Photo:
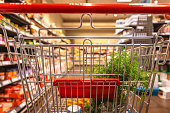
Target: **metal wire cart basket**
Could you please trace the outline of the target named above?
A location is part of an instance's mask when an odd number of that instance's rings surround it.
[[[80,27],[52,28],[43,28],[39,30],[39,37],[26,37],[20,34],[16,28],[1,17],[2,21],[15,29],[18,35],[13,40],[9,40],[7,32],[1,24],[6,42],[6,44],[11,62],[13,62],[11,56],[14,55],[17,57],[18,67],[22,84],[28,113],[51,113],[72,112],[79,113],[84,112],[89,113],[93,112],[98,113],[102,112],[113,113],[131,112],[140,113],[148,112],[150,100],[152,93],[155,76],[158,66],[166,62],[167,57],[169,50],[170,39],[164,41],[159,35],[161,28],[155,36],[135,36],[135,31],[132,27],[95,27],[93,24],[93,17],[90,13],[170,13],[170,9],[168,5],[163,7],[166,10],[160,9],[159,5],[142,6],[138,5],[134,6],[129,5],[125,5],[124,9],[119,5],[113,5],[73,4],[51,4],[51,6],[47,4],[40,10],[35,7],[42,6],[45,4],[5,4],[0,7],[1,12],[35,13],[51,12],[58,13],[85,13],[80,18]],[[89,15],[91,29],[131,29],[134,31],[134,35],[126,37],[108,36],[68,36],[62,37],[58,36],[54,37],[49,36],[41,36],[41,31],[57,29],[69,29],[74,30],[81,29],[84,15]],[[84,39],[83,44],[40,44],[45,39]],[[92,39],[132,39],[132,44],[93,44]],[[134,43],[134,39],[153,39],[154,43],[150,44]],[[28,45],[23,43],[27,39],[39,40],[39,44]],[[29,67],[31,67],[32,73],[26,74],[25,70]],[[166,46],[166,51],[162,53],[162,46]],[[11,42],[14,46],[14,53],[10,47]],[[73,54],[69,54],[67,50],[71,48]],[[64,5],[69,6],[65,9],[61,10]],[[163,62],[158,61],[162,55]],[[156,54],[156,48],[159,48],[159,52]],[[60,63],[64,61],[65,63],[65,67]],[[109,9],[116,7],[114,11]],[[64,48],[64,52],[60,52],[62,48]],[[133,10],[134,7],[140,10]],[[95,7],[90,9],[90,5]],[[77,55],[73,55],[76,51]],[[20,57],[22,61],[20,65]],[[146,79],[142,79],[144,75]],[[72,61],[67,59],[72,58]],[[8,5],[12,7],[7,8]],[[55,67],[59,65],[59,68]]]

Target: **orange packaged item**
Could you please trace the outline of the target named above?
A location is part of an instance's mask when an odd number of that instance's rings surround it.
[[[5,79],[7,80],[12,79],[12,75],[13,75],[12,71],[7,71],[5,75]]]
[[[16,107],[20,105],[24,100],[22,99],[14,99],[13,104],[14,107]]]
[[[13,72],[12,70],[12,78],[14,78],[18,77],[17,72],[15,69]]]
[[[5,101],[6,98],[9,98],[9,93],[0,93],[0,98],[1,102],[4,101]]]
[[[24,99],[24,93],[22,92],[18,92],[20,93],[10,93],[9,96],[10,98],[17,99]]]
[[[15,86],[14,88],[13,86],[13,93],[20,93],[21,88],[19,86]]]
[[[12,107],[13,109],[13,102],[4,102],[6,101],[0,103],[4,106],[2,106],[2,112],[0,109],[0,113],[7,113]]]
[[[5,88],[5,93],[13,93],[13,87],[11,86],[9,86]]]

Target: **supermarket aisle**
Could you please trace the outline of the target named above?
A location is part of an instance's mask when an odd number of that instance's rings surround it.
[[[170,100],[167,99],[167,100],[159,98],[158,96],[153,96],[151,99],[149,113],[169,113],[170,111],[170,106],[169,108],[170,104]]]

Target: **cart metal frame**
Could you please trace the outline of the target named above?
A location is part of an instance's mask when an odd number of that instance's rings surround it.
[[[69,29],[74,30],[79,29],[82,27],[84,15],[88,15],[90,19],[90,25],[92,29],[132,29],[135,34],[135,30],[131,27],[95,27],[93,24],[93,19],[91,13],[170,13],[170,4],[156,4],[158,5],[151,4],[147,5],[125,4],[106,4],[108,5],[100,4],[2,4],[0,7],[0,12],[11,13],[42,13],[46,12],[53,13],[87,13],[82,15],[80,18],[80,27],[51,28],[40,28],[38,37],[26,37],[19,33],[19,31],[1,16],[2,21],[14,28],[17,34],[14,40],[8,40],[7,32],[4,26],[0,25],[3,30],[4,35],[8,52],[11,61],[12,63],[12,55],[16,55],[18,64],[19,73],[21,78],[27,110],[28,113],[32,112],[37,113],[67,112],[68,99],[66,93],[68,91],[67,87],[71,88],[72,112],[73,110],[73,100],[79,102],[79,87],[83,89],[83,97],[82,112],[86,112],[85,107],[85,87],[91,88],[89,96],[90,102],[88,112],[92,113],[92,99],[95,100],[95,108],[94,112],[117,113],[126,112],[128,111],[138,113],[148,112],[150,100],[152,93],[155,77],[155,70],[160,65],[165,63],[168,56],[170,46],[170,40],[164,40],[159,35],[162,29],[168,25],[163,26],[155,36],[135,36],[135,35],[127,37],[103,36],[68,36],[62,37],[60,36],[48,37],[41,36],[41,31],[44,30]],[[126,74],[126,68],[124,68],[123,74],[118,73],[114,73],[113,63],[116,56],[119,58],[117,63],[118,65],[118,72],[120,68],[121,56],[124,52],[125,57],[124,65],[127,65],[126,59],[128,58],[128,54],[130,53],[131,62],[130,63],[130,74],[128,80],[125,80]],[[42,39],[80,39],[84,39],[83,44],[41,44]],[[91,39],[131,39],[133,44],[92,44]],[[123,77],[119,86],[116,81],[99,80],[93,83],[93,78],[98,76],[112,76],[118,78]],[[133,72],[133,67],[134,53],[138,54],[137,58],[139,63],[137,68],[138,73],[135,79],[132,78]],[[78,64],[76,68],[74,59],[76,55],[67,53],[68,48],[78,48],[79,53],[78,54],[79,59]],[[155,44],[135,44],[133,39],[155,39]],[[39,44],[27,45],[23,43],[25,39],[34,39],[39,41]],[[147,72],[148,80],[144,81],[139,80],[141,68],[143,68],[141,72]],[[112,74],[107,74],[107,70],[105,73],[100,73],[101,69],[105,68],[105,71],[111,65],[107,64],[112,61]],[[68,57],[73,57],[72,66],[72,72],[70,73],[68,66]],[[31,67],[33,75],[29,74],[29,78],[26,77],[26,68]],[[94,67],[96,67],[95,58],[97,58],[98,63],[99,73],[95,73]],[[62,98],[60,88],[65,87],[65,98]],[[77,89],[77,98],[72,98],[73,94],[73,87]],[[102,98],[98,98],[98,88],[102,88]],[[166,43],[166,52],[162,54],[162,45]],[[101,51],[102,47],[106,48],[103,58],[102,60]],[[142,94],[136,94],[137,88],[142,88]],[[9,42],[14,44],[14,52],[11,51]],[[105,88],[109,88],[106,93],[108,94],[108,98],[104,98]],[[91,98],[94,88],[95,87],[96,98]],[[62,70],[64,66],[62,64],[62,58],[63,58],[66,66],[64,72]],[[35,102],[39,98],[41,103],[37,103],[39,107],[36,107]],[[164,56],[163,62],[160,62],[160,56]],[[64,54],[61,53],[61,48],[65,48]],[[96,57],[94,55],[94,51],[98,50]],[[156,48],[159,47],[159,53],[156,53]],[[69,78],[69,80],[58,78],[60,77]],[[57,63],[59,63],[59,69],[56,70]],[[114,89],[112,94],[110,92],[112,87]],[[149,95],[146,96],[149,88],[150,88]],[[69,6],[62,10],[57,9],[63,9],[63,6]],[[20,65],[20,56],[22,61],[22,65]],[[56,82],[56,87],[54,84],[56,80],[61,80]],[[109,10],[113,8],[118,8],[114,10]],[[100,101],[100,105],[98,105],[97,101]],[[80,79],[76,81],[75,77]],[[111,94],[115,96],[110,98]],[[20,48],[18,53],[17,47]],[[86,44],[87,40],[90,44]],[[86,52],[90,49],[90,53]],[[84,52],[81,53],[81,48]],[[112,52],[107,52],[112,49]],[[37,9],[39,6],[41,10]],[[135,89],[131,90],[133,86]],[[158,42],[161,38],[161,42]],[[155,59],[157,56],[157,62]],[[80,84],[80,80],[81,80],[82,84]],[[50,95],[48,92],[50,90]]]

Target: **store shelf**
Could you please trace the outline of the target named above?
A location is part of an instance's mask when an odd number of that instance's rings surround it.
[[[16,82],[21,81],[21,78],[19,77],[14,78],[9,80],[0,81],[0,88],[4,87],[5,86],[9,85]],[[29,77],[28,73],[26,76],[27,77]]]
[[[163,62],[164,60],[165,59],[159,59],[159,61],[159,62]],[[170,62],[170,59],[168,59],[165,61]],[[156,58],[155,58],[155,63],[158,59]]]
[[[16,36],[16,31],[10,27],[9,26],[5,26],[5,28],[7,31],[8,36],[12,36],[10,37],[15,36]],[[20,33],[24,35],[25,36],[32,37],[33,35],[25,33],[21,31]],[[3,34],[2,28],[0,28],[0,33]]]
[[[162,26],[163,25],[169,23],[170,21],[161,21],[157,22],[153,21],[154,32],[158,32],[158,31]]]
[[[161,28],[161,26],[168,23],[170,21],[161,21],[159,22],[153,21],[154,32],[156,32],[160,29],[158,28]],[[136,25],[134,24],[130,24],[122,26],[125,27],[131,27],[136,28],[137,24]],[[120,34],[124,33],[122,32],[126,30],[125,29],[121,29],[119,32],[115,33],[116,35]]]
[[[22,110],[22,109],[26,107],[26,102],[25,101],[17,107],[15,107],[10,110],[8,110],[10,111],[6,113],[17,113]]]
[[[159,35],[166,35],[170,36],[170,33],[162,33]]]
[[[169,37],[170,35],[170,33],[161,33],[160,36],[165,37]]]
[[[40,24],[42,23],[35,19],[32,19],[32,21],[34,24],[40,28],[49,28],[45,26],[46,25]],[[54,35],[52,36],[57,36],[57,33],[52,31],[53,30],[48,30],[49,34]]]
[[[5,17],[10,18],[11,21],[18,24],[19,25],[28,25],[32,24],[30,20],[28,18],[16,13],[12,13],[14,14],[1,14]]]
[[[170,59],[167,59],[167,63],[168,61],[169,63]],[[162,59],[158,60],[161,61],[165,61]]]
[[[15,30],[8,26],[5,26],[5,28],[7,31],[8,36],[12,36],[10,37],[15,36],[16,36],[16,34]],[[19,32],[25,36],[29,37],[33,37],[33,35],[26,33],[25,33],[22,31]],[[47,44],[52,44],[44,40],[41,40],[42,43]],[[1,27],[0,29],[0,33],[3,34],[2,31]],[[1,45],[2,45],[2,44],[1,43]]]
[[[20,77],[18,77],[8,80],[0,81],[0,88],[8,85],[19,81],[21,80]]]
[[[12,63],[9,61],[0,61],[0,66],[5,66],[12,65],[16,65],[17,63],[17,61],[15,61]],[[20,62],[21,63],[22,63],[21,59]]]

